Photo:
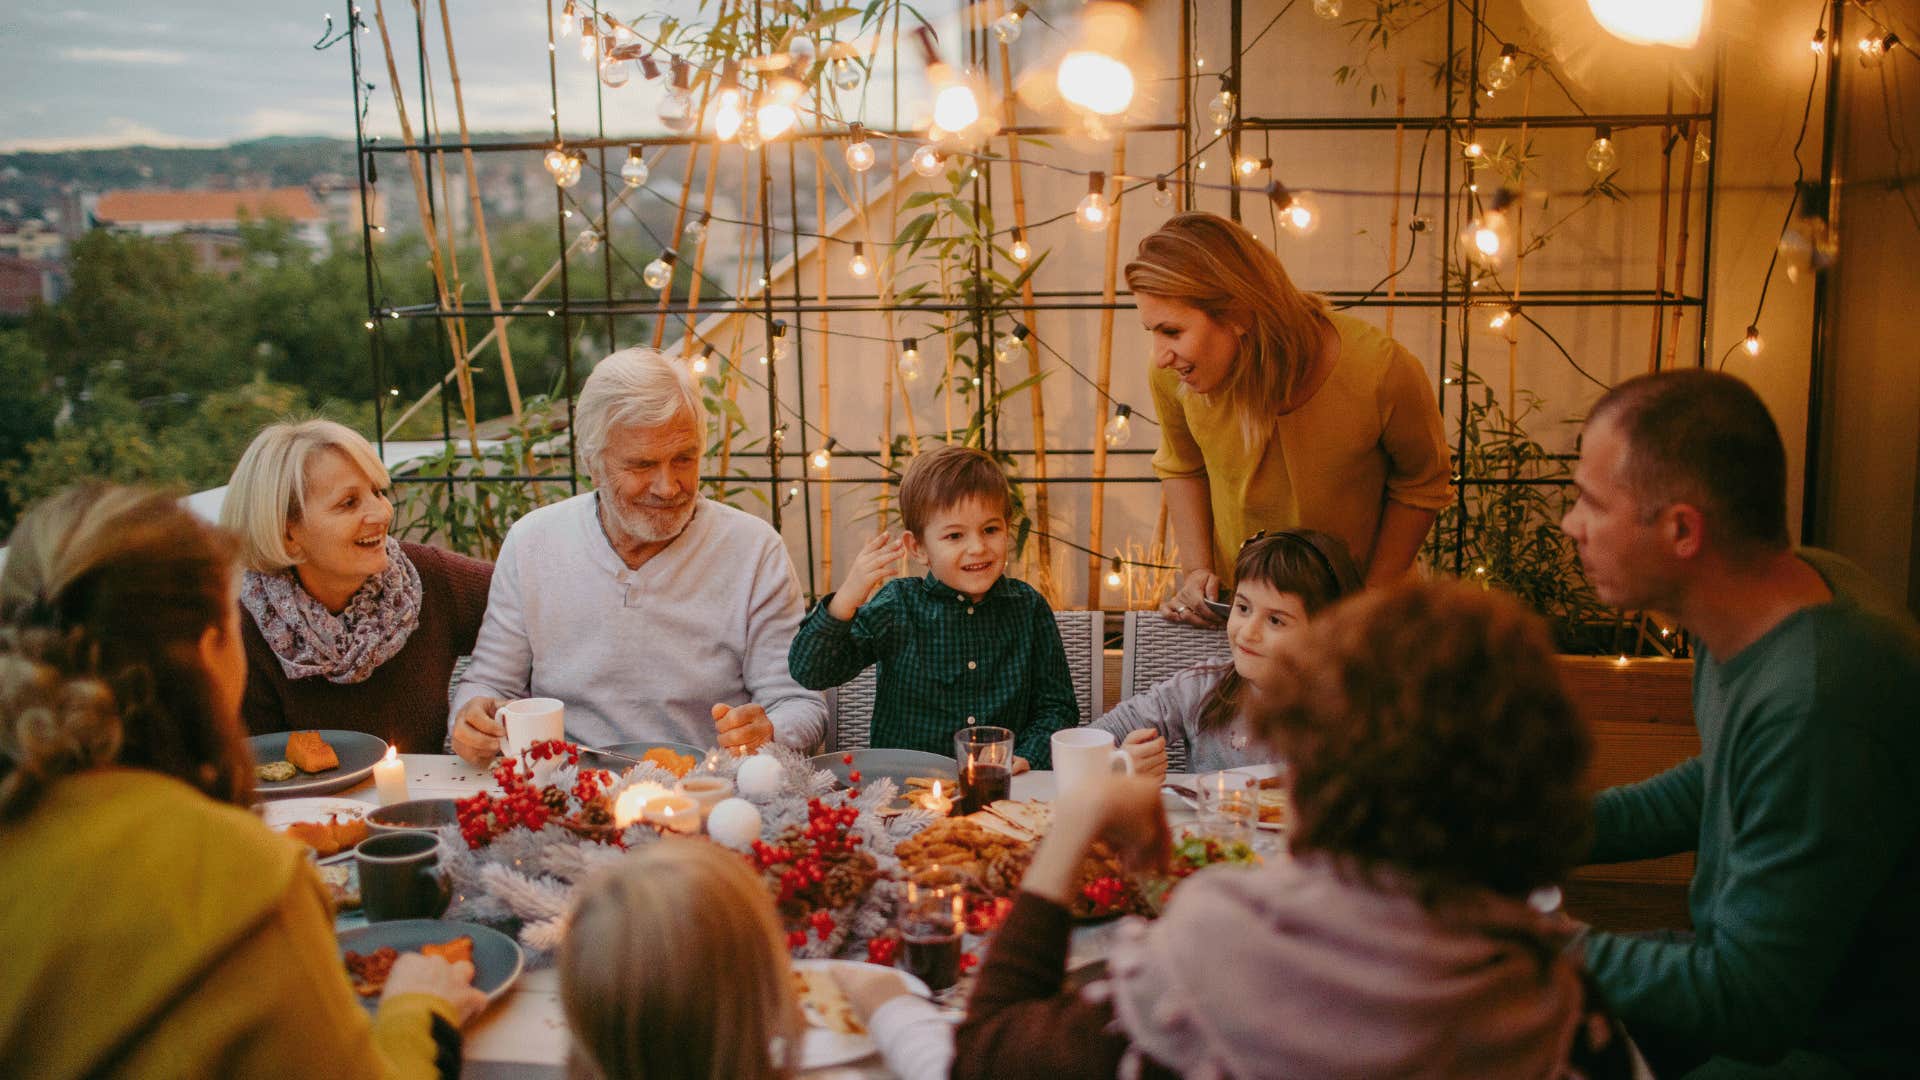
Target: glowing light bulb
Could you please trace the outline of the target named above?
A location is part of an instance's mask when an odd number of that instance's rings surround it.
[[[693,360],[691,365],[692,371],[696,374],[706,374],[709,370],[714,350],[713,345],[706,345],[700,355]]]
[[[631,77],[631,67],[625,62],[609,57],[600,64],[600,80],[608,89],[618,89],[627,85]]]
[[[1247,155],[1243,155],[1236,161],[1235,168],[1236,173],[1243,177],[1250,177],[1262,168],[1271,166],[1270,160],[1257,158]]]
[[[1816,28],[1810,43],[1810,50],[1817,55],[1824,54],[1826,49],[1827,32],[1824,27]]]
[[[657,115],[664,128],[675,134],[684,134],[693,128],[696,122],[694,103],[691,95],[689,77],[689,67],[685,61],[676,59],[672,62],[670,85],[657,110]]]
[[[558,178],[567,166],[570,156],[563,147],[558,145],[546,152],[543,161],[544,166],[551,176]]]
[[[1687,50],[1698,43],[1704,28],[1708,0],[1665,0],[1657,4],[1644,0],[1588,0],[1588,7],[1601,27],[1615,36],[1634,44],[1649,45],[1667,45]]]
[[[1089,175],[1089,190],[1076,207],[1075,216],[1076,223],[1082,228],[1091,231],[1099,231],[1107,226],[1111,217],[1111,206],[1104,193],[1105,174],[1097,171]]]
[[[573,0],[568,0],[563,8],[558,21],[556,36],[562,39],[569,37],[573,31],[577,18],[576,9]]]
[[[579,244],[582,251],[587,254],[591,254],[597,251],[600,246],[601,238],[598,232],[590,227],[581,232],[579,239]]]
[[[849,57],[843,56],[832,60],[830,77],[834,86],[843,91],[853,91],[858,89],[861,83],[863,74],[859,64]]]
[[[1135,90],[1133,73],[1125,63],[1106,54],[1089,51],[1069,52],[1061,61],[1056,81],[1060,94],[1070,102],[1100,116],[1112,116],[1124,112],[1130,104]]]
[[[1467,141],[1463,148],[1463,155],[1470,160],[1477,160],[1484,155],[1484,148],[1475,135],[1469,134]]]
[[[1696,134],[1693,144],[1693,159],[1696,164],[1707,164],[1711,159],[1711,140],[1708,132],[1703,129]]]
[[[578,184],[582,174],[582,158],[576,154],[568,157],[567,162],[560,173],[556,177],[556,183],[562,188],[570,189]]]
[[[1117,555],[1111,560],[1109,572],[1106,576],[1106,584],[1112,588],[1119,588],[1123,584],[1122,565]]]
[[[776,320],[773,324],[772,335],[770,341],[770,350],[772,358],[776,361],[786,359],[789,349],[787,338],[787,324],[782,320]]]
[[[973,88],[962,80],[950,84],[939,91],[935,98],[933,109],[933,122],[938,128],[957,133],[967,131],[980,120],[981,110]]]
[[[1016,228],[1013,234],[1012,242],[1009,248],[1009,255],[1017,262],[1024,264],[1031,258],[1031,249],[1024,236],[1023,230]]]
[[[742,116],[735,132],[735,138],[742,149],[750,153],[759,149],[764,143],[762,130],[755,114],[748,113]]]
[[[1231,122],[1234,116],[1234,94],[1229,90],[1223,89],[1210,99],[1207,108],[1207,116],[1215,128],[1223,128]]]
[[[864,251],[864,242],[855,240],[853,253],[848,264],[848,271],[855,278],[866,278],[871,272],[871,265]]]
[[[790,70],[802,79],[811,69],[817,58],[818,52],[816,43],[809,36],[799,35],[787,44],[786,55]]]
[[[1507,327],[1518,313],[1518,307],[1509,306],[1497,309],[1490,317],[1488,321],[1489,329],[1498,331]]]
[[[944,164],[940,155],[929,145],[921,145],[911,156],[911,165],[916,174],[930,178],[940,174]]]
[[[799,119],[794,105],[804,91],[804,85],[795,79],[783,76],[775,79],[763,94],[754,115],[757,122],[760,136],[764,139],[775,139],[792,129]]]
[[[811,466],[817,471],[825,471],[830,466],[832,458],[830,450],[826,445],[813,452],[810,459]]]
[[[643,269],[642,277],[645,284],[650,288],[657,290],[662,289],[670,282],[677,257],[674,251],[664,251]]]
[[[579,55],[584,60],[594,60],[598,52],[599,42],[593,22],[590,18],[583,18],[581,25],[581,35],[579,49]]]
[[[1019,5],[993,21],[992,28],[998,43],[1011,45],[1020,38],[1023,28],[1023,19],[1026,9],[1024,5]]]
[[[1303,236],[1313,233],[1319,226],[1321,218],[1316,199],[1307,191],[1291,191],[1280,207],[1277,216],[1278,225],[1281,231]]]
[[[1461,236],[1463,252],[1479,269],[1500,268],[1514,247],[1511,218],[1507,211],[1513,200],[1512,192],[1502,189],[1494,194],[1486,210],[1468,223]]]
[[[640,146],[630,147],[628,156],[621,166],[620,173],[623,182],[627,188],[636,188],[646,183],[650,175],[650,168],[645,160]]]
[[[1172,206],[1173,194],[1164,176],[1156,177],[1153,200],[1156,205],[1164,208]]]
[[[736,84],[722,87],[716,96],[714,127],[716,137],[724,141],[734,138],[747,117],[743,108],[744,96],[742,91]]]
[[[864,172],[872,168],[876,158],[875,151],[867,139],[862,125],[856,123],[851,126],[851,140],[845,149],[845,159],[849,169],[855,172]]]
[[[1121,448],[1128,444],[1132,436],[1132,427],[1130,419],[1132,410],[1128,404],[1116,404],[1114,415],[1105,426],[1103,433],[1104,443],[1111,448]]]
[[[1762,342],[1757,326],[1750,325],[1746,330],[1742,344],[1745,351],[1751,356],[1756,356],[1761,352]]]
[[[1518,75],[1517,46],[1509,43],[1502,46],[1499,56],[1489,67],[1483,79],[1488,89],[1494,91],[1504,90],[1513,85]]]
[[[1611,139],[1611,130],[1609,126],[1602,125],[1595,128],[1595,138],[1586,153],[1585,160],[1588,168],[1597,174],[1604,175],[1614,171],[1617,165],[1617,152]]]
[[[904,338],[902,342],[902,351],[897,362],[897,370],[903,379],[909,381],[917,380],[921,373],[921,367],[916,338]]]
[[[1328,20],[1333,20],[1339,18],[1343,11],[1342,0],[1315,0],[1313,8],[1314,13],[1321,18]]]
[[[1030,331],[1023,323],[1015,323],[1010,332],[997,338],[994,345],[994,357],[996,362],[1004,362],[1011,357],[1025,350]]]

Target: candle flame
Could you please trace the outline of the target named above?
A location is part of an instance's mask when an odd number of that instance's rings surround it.
[[[649,801],[667,793],[663,785],[649,782],[642,782],[630,786],[621,792],[614,802],[613,815],[616,827],[623,829],[641,819],[644,806]]]
[[[384,759],[389,762],[396,760],[397,756],[397,747],[389,746]]]

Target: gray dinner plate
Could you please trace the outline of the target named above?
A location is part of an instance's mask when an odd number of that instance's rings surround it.
[[[474,987],[486,994],[489,1005],[506,992],[521,974],[524,964],[524,953],[514,940],[501,932],[479,924],[448,920],[412,919],[370,923],[365,926],[339,932],[337,940],[343,964],[347,950],[367,954],[388,945],[400,952],[418,951],[422,945],[442,943],[466,936],[473,938]],[[378,1007],[379,997],[359,999],[370,1012]]]
[[[903,796],[907,790],[907,781],[910,776],[941,780],[944,790],[957,800],[956,784],[957,766],[955,759],[932,753],[903,749],[874,748],[847,752],[824,754],[811,758],[810,762],[815,768],[829,770],[842,785],[849,784],[850,772],[860,771],[862,785],[883,778],[892,779]],[[896,805],[905,806],[904,798],[896,798]],[[845,760],[849,753],[853,759],[850,764]]]
[[[705,760],[710,750],[681,742],[668,740],[638,740],[609,744],[604,749],[635,758],[642,757],[649,749],[664,748],[678,754],[694,756],[696,768]],[[596,755],[583,746],[583,757],[592,758],[594,764],[619,772],[631,767],[632,763],[618,759]]]
[[[274,782],[257,781],[255,791],[258,798],[269,799],[323,794],[354,786],[370,775],[374,767],[386,754],[389,745],[377,736],[355,731],[321,729],[317,732],[334,751],[339,763],[335,768],[316,773],[299,772],[292,780]],[[251,736],[246,741],[257,765],[285,760],[289,732]]]

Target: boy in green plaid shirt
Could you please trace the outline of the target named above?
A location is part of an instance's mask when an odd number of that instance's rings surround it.
[[[821,600],[802,622],[790,649],[790,671],[799,684],[817,691],[849,682],[870,664],[878,664],[877,692],[870,736],[873,747],[906,748],[954,756],[954,733],[968,726],[998,725],[1015,731],[1015,770],[1050,767],[1050,734],[1078,724],[1080,717],[1062,642],[1051,607],[1031,586],[1003,576],[1010,546],[1011,493],[1004,471],[988,454],[976,449],[947,444],[912,458],[898,493],[905,531],[897,537],[882,532],[864,545],[838,592]],[[929,566],[926,577],[887,579],[903,553]]]

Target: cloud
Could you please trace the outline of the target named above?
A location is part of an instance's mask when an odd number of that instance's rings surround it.
[[[129,118],[116,117],[108,119],[102,130],[87,134],[24,138],[0,142],[0,152],[50,152],[132,146],[177,147],[215,147],[224,145],[230,140],[218,138],[194,138],[168,133]]]
[[[238,120],[240,137],[317,134],[350,138],[352,134],[351,108],[337,103],[300,102],[285,106],[267,106],[253,109]]]
[[[145,48],[120,48],[89,46],[63,48],[60,53],[62,59],[86,63],[140,64],[148,65],[169,66],[183,65],[188,62],[187,54],[176,50]]]

